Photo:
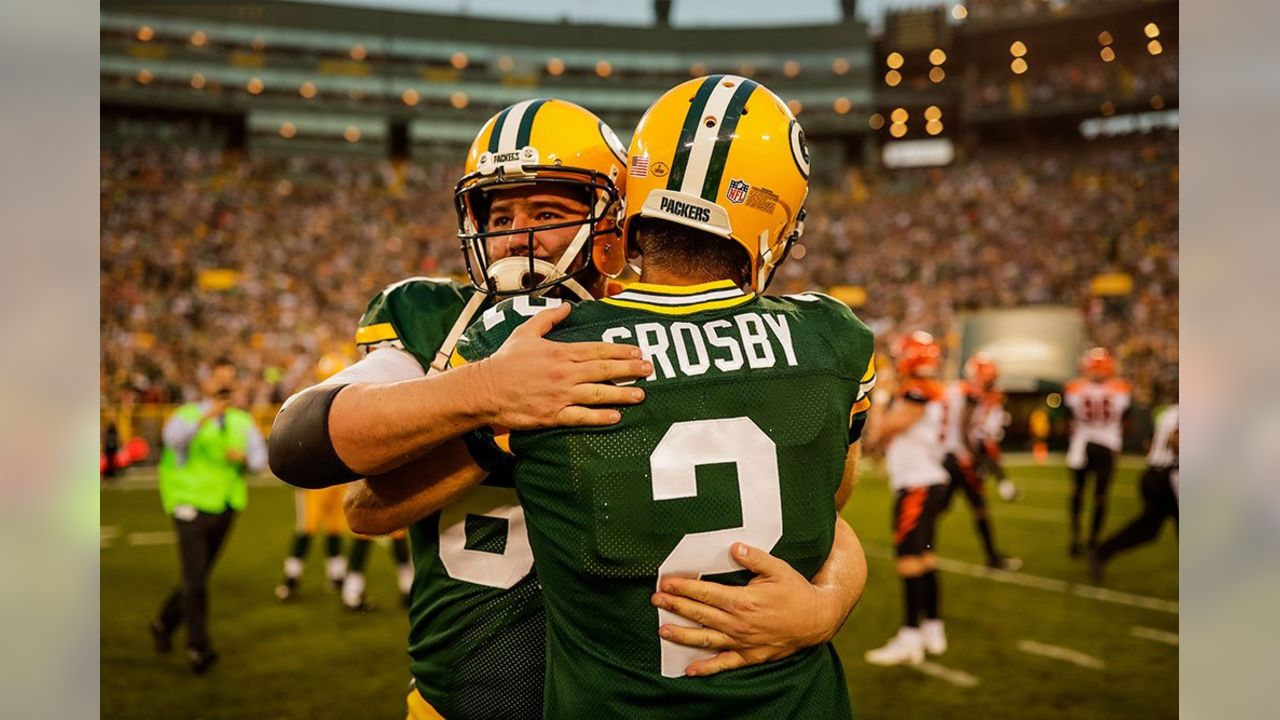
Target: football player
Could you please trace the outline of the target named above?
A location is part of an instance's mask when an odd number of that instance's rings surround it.
[[[993,392],[997,374],[994,361],[984,353],[976,353],[965,363],[965,378],[949,383],[945,390],[945,450],[944,465],[950,476],[945,496],[944,509],[949,508],[952,498],[957,490],[963,493],[971,508],[975,529],[984,549],[989,567],[1016,571],[1022,566],[1019,559],[1005,556],[996,550],[985,491],[985,477],[979,473],[977,461],[978,451],[974,444],[974,425],[983,416],[979,411]]]
[[[947,648],[945,629],[939,613],[939,591],[934,550],[937,518],[947,503],[949,473],[944,466],[945,419],[947,408],[944,386],[936,379],[942,351],[929,333],[916,331],[900,339],[893,352],[898,383],[892,402],[872,424],[874,441],[885,448],[885,464],[893,494],[892,521],[896,550],[896,570],[903,583],[905,616],[903,625],[885,646],[866,652],[865,659],[875,665],[920,664],[928,654],[942,654]]]
[[[364,573],[368,560],[368,555],[375,538],[363,535],[359,535],[353,539],[345,576],[341,584],[341,604],[345,609],[355,612],[366,612],[374,608],[367,600],[365,594],[366,584]],[[410,553],[406,531],[402,528],[391,533],[389,538],[392,558],[396,566],[397,585],[402,606],[408,608],[411,601],[411,589],[414,576],[414,569],[410,559]],[[338,489],[344,497],[347,489],[339,487]]]
[[[1008,421],[1004,393],[994,386],[998,373],[998,366],[988,357],[990,369],[985,371],[975,367],[970,374],[990,374],[992,378],[989,389],[981,394],[970,419],[969,428],[970,445],[973,449],[975,468],[980,478],[994,476],[997,481],[997,492],[1000,498],[1007,502],[1013,502],[1021,498],[1021,491],[1007,475],[1002,463],[1000,443],[1004,436],[1004,429]],[[970,373],[968,365],[965,372]]]
[[[613,274],[622,267],[613,250],[617,189],[625,180],[622,148],[608,128],[590,113],[567,102],[550,100],[521,103],[497,114],[481,130],[468,156],[467,174],[458,185],[461,233],[473,284],[484,292],[477,303],[474,288],[422,279],[395,284],[373,299],[356,335],[368,362],[397,363],[412,377],[404,385],[444,380],[456,372],[433,374],[474,307],[483,308],[495,296],[571,288],[575,295],[600,293],[605,285],[601,265]],[[473,464],[461,441],[447,444],[392,472],[353,483],[348,499],[348,518],[357,532],[384,533],[409,524],[417,575],[412,589],[410,651],[415,686],[408,699],[411,717],[542,717],[544,625],[540,586],[531,566],[522,513],[502,467],[491,474]],[[782,639],[810,645],[815,628],[832,634],[847,615],[861,583],[848,578],[866,569],[833,553],[812,586],[790,568],[778,568],[761,552],[744,561],[770,579],[783,601],[756,598],[758,608],[774,610],[742,619],[750,628],[738,634],[756,642],[720,661],[761,662]],[[556,374],[572,378],[594,372],[602,378],[645,375],[652,368],[615,346],[552,344],[530,328],[505,346],[513,358],[509,370],[496,363],[480,398],[509,404],[513,417],[531,416],[535,399],[522,388]],[[575,388],[573,398],[617,404],[617,391],[638,395],[637,389],[584,385]],[[562,413],[559,422],[606,421],[609,411],[586,411],[581,406]],[[791,618],[795,597],[822,599],[790,628],[775,621]],[[575,347],[586,361],[578,368],[549,363]],[[851,532],[841,546],[862,557]],[[398,443],[393,423],[377,428]],[[486,483],[472,492],[466,490],[482,479]],[[705,609],[699,602],[687,612]]]
[[[334,590],[340,588],[346,575],[347,562],[342,553],[342,539],[347,529],[342,507],[345,489],[340,486],[317,490],[295,490],[297,525],[290,552],[284,563],[284,573],[282,581],[275,589],[276,597],[283,602],[295,597],[305,564],[305,559],[315,535],[323,531],[325,535],[325,573],[327,581]]]
[[[1094,507],[1087,549],[1093,551],[1105,521],[1109,489],[1114,470],[1115,458],[1121,449],[1123,440],[1123,419],[1131,404],[1131,388],[1127,381],[1115,376],[1115,360],[1106,348],[1096,347],[1086,352],[1082,360],[1083,377],[1069,381],[1064,390],[1064,404],[1071,414],[1071,428],[1066,462],[1072,472],[1073,488],[1070,505],[1071,518],[1070,557],[1081,556],[1081,519],[1086,485],[1090,474],[1094,479]]]
[[[1154,434],[1147,459],[1148,466],[1140,482],[1142,505],[1141,514],[1125,527],[1099,545],[1090,557],[1091,571],[1096,582],[1102,581],[1106,564],[1117,554],[1154,540],[1167,518],[1172,518],[1176,528],[1179,522],[1177,480],[1179,464],[1179,438],[1178,405],[1174,404],[1161,411],[1156,420]]]
[[[829,641],[803,649],[779,648],[774,661],[694,683],[684,678],[691,666],[735,645],[725,634],[708,630],[701,649],[673,643],[677,629],[700,630],[676,613],[667,581],[716,576],[729,585],[745,584],[741,561],[752,547],[771,552],[809,578],[820,570],[838,534],[837,496],[848,484],[873,380],[873,334],[843,303],[816,293],[776,299],[760,296],[802,230],[809,164],[802,129],[782,100],[747,77],[717,75],[684,82],[655,101],[638,125],[632,140],[623,233],[641,259],[640,281],[614,297],[578,304],[550,335],[557,341],[601,340],[641,348],[653,369],[638,381],[647,396],[642,406],[623,408],[621,422],[608,427],[511,433],[498,429],[489,446],[492,464],[514,456],[513,471],[547,607],[546,716],[552,717],[660,715],[665,718],[850,718],[851,710],[843,669]],[[507,352],[504,342],[540,309],[561,310],[560,300],[515,298],[491,308],[459,343],[453,362],[462,366]],[[790,615],[810,613],[807,606],[790,608]]]

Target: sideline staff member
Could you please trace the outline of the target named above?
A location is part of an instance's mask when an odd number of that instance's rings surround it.
[[[249,413],[231,405],[237,369],[229,359],[217,359],[202,389],[205,399],[178,407],[163,429],[164,448],[158,469],[161,499],[166,513],[173,518],[177,532],[182,571],[181,585],[171,593],[150,629],[158,652],[170,651],[172,635],[184,620],[187,627],[187,655],[193,671],[202,675],[218,659],[207,637],[207,580],[214,561],[228,533],[236,512],[244,508],[247,498],[245,471],[260,472],[267,466],[266,443]]]

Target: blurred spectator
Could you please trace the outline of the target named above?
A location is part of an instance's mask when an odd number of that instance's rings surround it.
[[[241,156],[215,151],[140,146],[102,154],[102,401],[109,406],[122,402],[180,402],[195,399],[205,359],[234,349],[248,377],[247,403],[278,402],[311,381],[319,360],[327,354],[352,355],[352,332],[367,300],[386,284],[410,276],[462,273],[451,198],[460,166],[352,158]],[[858,312],[885,339],[902,330],[924,329],[944,338],[958,311],[1046,303],[1077,306],[1086,317],[1091,343],[1112,347],[1143,404],[1173,401],[1177,385],[1178,339],[1178,135],[1167,132],[1060,145],[981,147],[949,168],[872,173],[850,168],[842,182],[813,187],[805,238],[774,284],[775,293],[844,284],[862,286],[868,299]],[[1094,297],[1089,286],[1094,275],[1117,270],[1133,275],[1133,294],[1117,298]],[[235,276],[209,277],[208,270],[231,269]]]

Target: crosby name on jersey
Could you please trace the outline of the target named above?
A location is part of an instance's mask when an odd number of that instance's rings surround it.
[[[603,340],[637,345],[655,367],[652,376],[635,381],[647,391],[643,404],[621,408],[622,421],[614,426],[511,433],[507,446],[515,457],[514,476],[544,592],[548,617],[546,711],[548,717],[780,718],[789,717],[848,719],[851,705],[838,656],[829,644],[810,648],[781,661],[706,678],[682,678],[686,665],[711,654],[660,639],[658,625],[682,620],[649,604],[659,577],[682,573],[740,585],[750,578],[729,556],[729,546],[739,540],[767,550],[810,578],[831,553],[835,502],[849,444],[858,438],[874,381],[872,332],[842,303],[826,296],[758,297],[724,281],[685,288],[638,283],[612,298],[579,304],[547,337],[562,341]],[[466,333],[454,354],[454,362],[474,361],[492,354],[522,321],[557,301],[518,298],[502,303]]]

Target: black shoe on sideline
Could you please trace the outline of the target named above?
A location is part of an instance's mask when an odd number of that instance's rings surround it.
[[[192,672],[198,675],[203,675],[218,661],[219,655],[211,649],[201,650],[194,648],[187,648],[187,655]]]

